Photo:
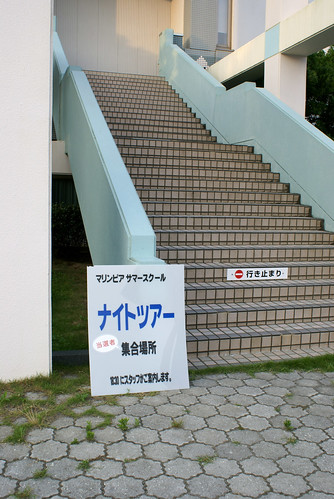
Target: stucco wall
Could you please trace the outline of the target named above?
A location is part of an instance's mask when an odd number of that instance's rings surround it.
[[[2,176],[0,186],[0,231],[1,235],[0,254],[0,325],[1,337],[0,360],[0,379],[22,378],[40,373],[47,374],[50,368],[50,159],[50,145],[51,129],[50,125],[51,37],[51,0],[36,0],[25,2],[18,0],[0,0],[0,46],[7,48],[1,51],[2,72],[0,82],[0,98],[1,160]]]
[[[157,66],[159,43],[159,33],[170,27],[171,19],[171,0],[55,0],[54,8],[57,19],[57,30],[70,65],[80,66],[84,69],[140,74],[149,74],[156,75],[158,71]]]

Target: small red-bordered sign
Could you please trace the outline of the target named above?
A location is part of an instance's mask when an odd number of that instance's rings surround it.
[[[240,270],[236,270],[235,274],[234,274],[237,279],[241,279],[243,276],[243,271],[239,269]]]

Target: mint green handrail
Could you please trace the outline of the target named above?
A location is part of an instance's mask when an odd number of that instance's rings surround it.
[[[255,152],[262,154],[264,161],[271,163],[273,171],[280,173],[282,182],[290,183],[292,192],[301,193],[301,202],[312,206],[313,215],[324,219],[327,230],[334,231],[334,142],[269,92],[256,86],[252,83],[245,83],[228,91],[184,52],[173,43],[173,30],[165,30],[160,36],[159,71],[201,119],[217,138],[219,142],[240,143],[255,146]]]
[[[69,66],[62,48],[58,35],[54,32],[53,97],[53,117],[58,140],[65,140],[65,150],[68,155],[91,254],[94,265],[111,264],[160,264],[164,262],[156,257],[156,237],[100,109],[86,77],[81,68]]]

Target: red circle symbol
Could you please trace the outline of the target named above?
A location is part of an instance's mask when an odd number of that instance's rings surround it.
[[[242,270],[238,270],[235,272],[235,276],[237,279],[241,279],[243,276],[243,272]]]

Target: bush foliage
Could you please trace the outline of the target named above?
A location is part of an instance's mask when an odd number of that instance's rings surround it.
[[[73,205],[67,205],[63,203],[55,203],[52,207],[52,239],[53,251],[60,253],[77,249],[88,248],[85,231],[79,206]]]

